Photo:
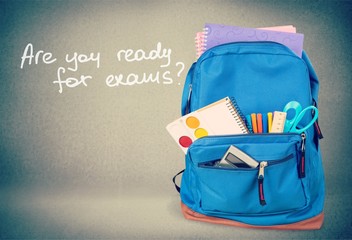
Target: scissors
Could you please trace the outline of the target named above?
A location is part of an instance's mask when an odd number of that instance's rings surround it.
[[[319,114],[318,109],[314,106],[309,106],[305,108],[302,111],[302,107],[299,102],[295,101],[290,101],[292,102],[287,103],[283,110],[283,112],[287,113],[290,109],[294,109],[295,110],[295,114],[293,118],[291,119],[286,119],[284,127],[284,132],[302,133],[303,132],[309,128],[317,119]],[[308,110],[314,110],[314,114],[313,118],[305,127],[301,128],[297,128],[297,126]]]

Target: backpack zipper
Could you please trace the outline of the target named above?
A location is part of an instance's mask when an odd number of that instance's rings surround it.
[[[299,177],[300,178],[304,178],[305,176],[305,145],[306,135],[307,134],[303,133],[301,135],[302,140],[301,145],[301,153],[300,160],[298,168],[299,167],[298,173]]]
[[[258,178],[258,185],[259,199],[260,203],[262,206],[266,205],[266,203],[264,193],[264,182],[265,168],[268,166],[275,165],[286,161],[292,158],[294,154],[290,154],[290,155],[282,159],[278,160],[265,161],[261,161],[259,165]]]
[[[259,199],[260,203],[262,206],[266,205],[266,203],[264,195],[264,170],[267,165],[268,167],[268,163],[267,161],[263,161],[261,162],[260,163],[258,177],[258,183]]]
[[[299,134],[291,132],[285,132],[283,133],[266,133],[256,134],[252,133],[244,134],[233,134],[215,135],[211,135],[205,136],[194,141],[192,145],[189,148],[199,147],[198,143],[199,144],[204,141],[212,141],[212,139],[216,139],[220,137],[223,139],[237,137],[235,138],[246,137],[255,138],[266,137],[275,138],[279,136],[291,136],[298,135],[299,137]]]
[[[219,48],[222,48],[231,45],[242,46],[246,47],[249,46],[253,47],[254,46],[260,49],[260,48],[269,46],[270,47],[278,49],[285,49],[289,51],[289,53],[288,55],[296,57],[302,59],[296,55],[291,49],[284,45],[283,44],[272,41],[263,41],[249,42],[241,41],[239,42],[230,42],[221,44],[208,49],[199,57],[197,61],[202,61],[204,57],[205,58],[207,57],[206,54],[209,50],[209,53],[212,49],[213,51]]]
[[[258,176],[258,183],[259,201],[262,206],[266,205],[266,203],[264,193],[264,178],[265,168],[270,165],[277,164],[284,161],[288,158],[292,157],[292,153],[291,155],[284,159],[279,160],[275,161],[264,161],[260,162]],[[300,152],[301,152],[300,160],[298,166],[298,174],[299,178],[304,178],[305,176],[305,146],[306,134],[302,132],[301,137],[302,139]]]

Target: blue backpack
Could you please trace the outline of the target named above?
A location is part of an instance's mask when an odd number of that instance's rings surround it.
[[[255,228],[290,229],[319,229],[323,222],[324,190],[324,176],[319,141],[322,136],[317,122],[302,134],[294,133],[275,133],[209,136],[198,139],[190,146],[185,157],[185,169],[175,176],[183,173],[180,188],[175,184],[181,198],[181,208],[185,218],[189,219],[235,226]],[[299,57],[284,45],[272,42],[236,42],[216,46],[206,51],[191,67],[186,77],[182,99],[182,115],[196,110],[227,96],[234,97],[243,115],[254,113],[264,113],[276,110],[281,111],[289,101],[298,101],[303,108],[313,105],[317,107],[319,83],[315,72],[305,52]],[[259,178],[260,167],[254,168],[237,168],[231,169],[212,166],[210,162],[218,161],[232,144],[258,161],[267,163],[262,177]],[[312,116],[308,113],[303,117],[298,126],[301,127],[310,122]]]

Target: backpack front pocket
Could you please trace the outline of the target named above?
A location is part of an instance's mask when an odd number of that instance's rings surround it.
[[[215,214],[236,214],[243,215],[273,214],[293,211],[304,207],[308,204],[302,181],[298,174],[301,140],[299,135],[239,135],[241,136],[223,137],[211,137],[200,142],[191,148],[188,155],[192,162],[195,171],[199,200],[199,207],[204,213]],[[216,164],[220,159],[230,145],[234,145],[239,148],[260,163],[257,168],[234,168],[218,167]]]

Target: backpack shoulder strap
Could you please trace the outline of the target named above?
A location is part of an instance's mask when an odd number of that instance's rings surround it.
[[[318,101],[319,81],[317,75],[315,71],[307,54],[306,54],[304,50],[302,53],[302,58],[305,62],[308,68],[310,80],[311,86],[311,90],[312,96],[315,102],[319,102]]]
[[[181,112],[182,116],[190,112],[189,105],[190,101],[191,87],[194,70],[196,63],[197,62],[193,63],[188,72],[186,78],[184,85],[181,103]]]

